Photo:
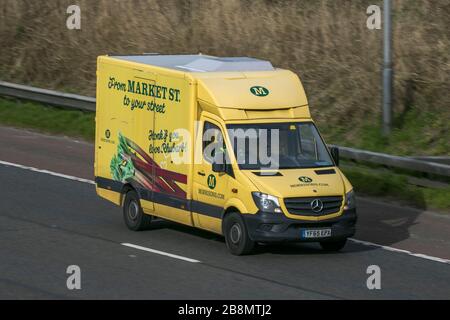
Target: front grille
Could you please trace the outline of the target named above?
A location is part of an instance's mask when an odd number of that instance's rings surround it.
[[[308,197],[286,198],[284,200],[285,206],[290,214],[306,216],[321,216],[335,213],[339,211],[342,205],[343,197],[341,196],[329,196],[327,197]],[[318,212],[313,211],[311,204],[312,201],[316,200],[316,199],[321,201],[323,205],[323,209]]]

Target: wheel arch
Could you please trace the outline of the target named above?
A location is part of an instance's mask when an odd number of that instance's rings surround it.
[[[239,199],[235,198],[230,198],[226,203],[224,207],[227,208],[223,211],[222,216],[222,221],[226,214],[228,214],[234,210],[236,212],[243,213],[247,213],[248,211],[246,207],[243,202]]]
[[[224,211],[222,215],[221,224],[222,234],[224,234],[224,229],[223,231],[224,226],[224,222],[227,215],[228,216],[230,214],[235,212],[241,214],[241,212],[237,207],[233,206],[228,206]]]

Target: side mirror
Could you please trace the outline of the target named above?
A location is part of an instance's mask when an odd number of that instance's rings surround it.
[[[218,173],[222,173],[226,172],[226,164],[224,163],[213,163],[212,166],[212,171]]]
[[[337,167],[338,165],[339,167],[339,149],[336,147],[331,147],[330,150],[332,157]]]

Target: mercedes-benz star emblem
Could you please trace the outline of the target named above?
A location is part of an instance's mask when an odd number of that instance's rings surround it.
[[[311,208],[314,212],[318,213],[316,212],[321,212],[323,208],[323,204],[321,200],[317,199],[316,199],[312,201],[311,200],[310,206],[311,204]]]

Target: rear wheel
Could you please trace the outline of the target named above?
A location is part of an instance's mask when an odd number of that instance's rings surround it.
[[[239,213],[233,212],[225,217],[223,227],[223,231],[228,249],[234,255],[245,255],[251,253],[254,247],[255,243],[249,237],[247,229],[243,220]]]
[[[347,239],[345,239],[347,238],[336,241],[328,242],[320,242],[322,249],[328,252],[335,252],[339,251],[346,245]]]
[[[137,231],[145,230],[149,228],[152,220],[152,216],[145,214],[142,209],[137,193],[133,190],[131,190],[126,193],[123,209],[123,214],[125,223],[130,230]]]

